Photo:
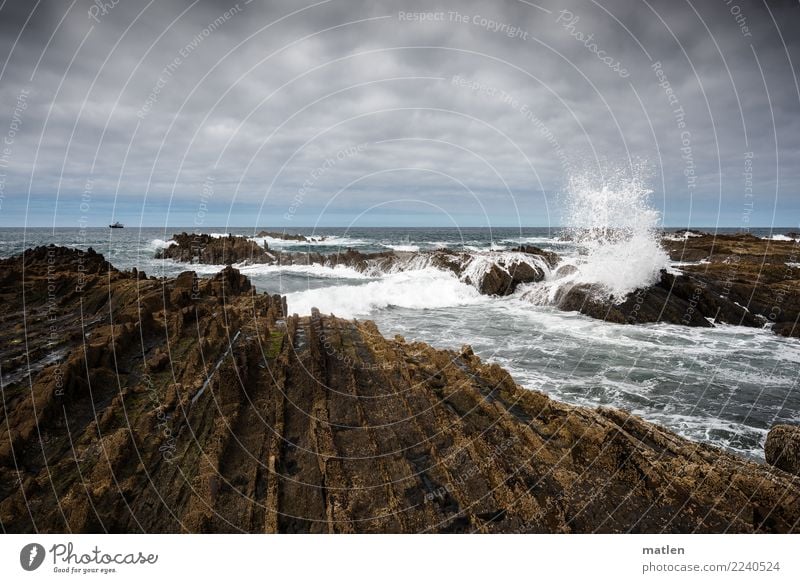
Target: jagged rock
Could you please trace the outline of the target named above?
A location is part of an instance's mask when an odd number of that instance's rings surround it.
[[[117,271],[97,255],[82,254],[92,270],[75,295],[79,252],[55,248],[54,274],[66,285],[52,309],[48,294],[47,247],[1,262],[7,276],[0,285],[3,326],[0,331],[4,384],[0,439],[0,522],[6,532],[796,532],[800,525],[800,483],[786,473],[683,438],[617,409],[574,407],[517,386],[502,367],[484,362],[467,346],[452,352],[399,338],[386,340],[371,322],[346,321],[318,313],[288,317],[284,298],[259,294],[232,267],[211,278],[140,279],[136,274]],[[48,334],[53,312],[63,340],[54,348]],[[20,281],[26,290],[24,329]]]
[[[416,269],[425,264],[452,272],[477,288],[484,295],[510,295],[520,284],[541,281],[545,276],[545,270],[553,267],[560,261],[556,254],[531,246],[519,247],[509,252],[465,253],[443,249],[419,252],[392,252],[362,253],[352,248],[326,255],[315,252],[301,252],[269,251],[244,237],[237,236],[217,238],[206,235],[191,235],[184,233],[174,237],[175,244],[158,251],[156,258],[168,257],[179,261],[212,264],[227,264],[245,262],[278,265],[320,265],[330,267],[345,266],[370,275],[379,275],[393,270]],[[481,262],[484,268],[477,270],[469,269],[475,261]],[[261,232],[259,236],[279,236],[279,233]],[[301,234],[286,237],[303,237]]]
[[[174,244],[157,251],[156,258],[167,258],[188,263],[212,264],[229,265],[235,263],[249,262],[254,263],[268,263],[274,259],[269,252],[267,245],[262,246],[255,242],[240,236],[214,237],[207,234],[184,233],[173,235]]]
[[[505,269],[497,264],[491,264],[486,271],[482,273],[476,281],[472,282],[481,294],[488,295],[509,295],[512,291],[512,287],[513,279],[510,273]]]
[[[556,267],[560,261],[560,258],[557,253],[550,251],[544,250],[538,247],[530,245],[524,245],[510,249],[511,252],[518,252],[538,256],[545,260],[548,266],[552,269]]]
[[[260,237],[268,237],[273,239],[293,241],[308,242],[312,240],[305,236],[300,234],[292,234],[281,232],[275,232],[262,230],[255,236]],[[320,241],[324,240],[327,238],[323,236],[321,237],[314,237],[313,240]]]
[[[789,265],[798,262],[798,245],[793,242],[764,240],[750,235],[732,235],[716,236],[704,235],[688,237],[685,241],[664,241],[673,259],[687,260],[687,256],[705,260],[705,263],[681,266],[681,273],[676,275],[662,270],[659,280],[649,288],[637,290],[624,298],[610,298],[604,290],[587,285],[577,285],[559,290],[557,303],[560,308],[619,323],[644,323],[661,321],[674,324],[705,327],[718,323],[759,327],[770,323],[775,334],[800,337],[800,270]]]
[[[800,476],[800,427],[788,425],[774,425],[769,432],[765,444],[765,456],[767,463],[795,475]]]

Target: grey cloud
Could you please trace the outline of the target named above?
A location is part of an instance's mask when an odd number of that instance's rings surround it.
[[[57,191],[65,214],[91,180],[94,197],[138,203],[169,200],[192,207],[210,174],[215,184],[213,204],[224,216],[236,195],[235,205],[266,205],[276,220],[319,166],[354,144],[368,144],[363,152],[339,160],[304,190],[303,214],[318,213],[345,184],[355,183],[328,206],[345,213],[413,195],[457,212],[477,212],[464,186],[501,217],[512,216],[514,205],[507,187],[523,210],[522,223],[540,224],[569,176],[563,164],[589,169],[644,159],[654,168],[654,198],[664,209],[667,222],[686,222],[691,202],[695,220],[736,224],[742,209],[744,152],[755,152],[756,215],[770,221],[773,211],[795,223],[798,210],[799,97],[795,83],[800,9],[793,2],[769,3],[787,46],[781,43],[766,5],[754,2],[592,2],[572,0],[540,3],[549,13],[519,1],[442,3],[433,10],[445,13],[445,21],[401,22],[398,12],[432,11],[428,3],[348,2],[334,0],[289,16],[303,7],[293,2],[188,2],[152,3],[126,0],[90,20],[91,1],[79,1],[71,12],[57,3],[40,3],[28,22],[30,3],[8,0],[0,12],[0,46],[8,62],[0,87],[3,126],[8,126],[21,90],[31,91],[19,134],[14,139],[4,196],[54,197]],[[681,134],[671,105],[651,66],[658,60],[685,112],[698,184],[693,193],[687,186]],[[575,37],[592,34],[594,44],[630,73],[623,79]],[[512,38],[472,21],[475,15],[517,27],[526,38]],[[569,31],[555,20],[562,9],[580,18]],[[734,4],[747,21],[746,37],[730,8]],[[480,88],[475,90],[452,83],[455,75]],[[468,23],[450,21],[450,10],[467,17]],[[721,195],[722,218],[715,216]]]

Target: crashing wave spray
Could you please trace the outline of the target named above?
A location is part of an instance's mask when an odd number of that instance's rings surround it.
[[[660,244],[660,213],[650,206],[650,191],[645,180],[645,168],[640,166],[629,171],[618,170],[605,177],[602,182],[588,175],[573,177],[569,183],[570,203],[567,210],[567,223],[570,233],[585,255],[577,266],[575,282],[599,284],[617,299],[621,300],[634,290],[651,285],[657,281],[660,271],[669,265],[669,257]]]
[[[660,213],[649,205],[651,190],[647,187],[645,167],[640,166],[627,171],[617,170],[606,174],[602,179],[587,173],[569,179],[564,220],[565,230],[578,249],[578,256],[572,261],[568,260],[563,263],[574,265],[572,269],[559,269],[554,277],[545,283],[545,288],[528,294],[529,299],[541,303],[551,303],[559,289],[578,284],[591,284],[597,293],[606,294],[618,302],[637,289],[654,284],[658,279],[660,271],[669,265],[669,257],[660,244]]]

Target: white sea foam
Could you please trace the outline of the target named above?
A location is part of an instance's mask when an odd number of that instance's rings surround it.
[[[233,266],[246,275],[289,274],[306,275],[310,277],[344,279],[366,279],[367,276],[352,268],[342,265],[328,266],[317,264],[275,265],[254,264],[250,265],[238,264]]]
[[[260,276],[273,274],[277,276],[284,274],[304,275],[316,278],[345,279],[356,279],[360,280],[369,279],[369,276],[354,269],[343,265],[328,266],[315,263],[311,264],[281,265],[251,264],[242,261],[231,266],[248,276]],[[220,264],[196,264],[184,263],[169,259],[158,260],[159,265],[167,265],[173,271],[184,271],[191,270],[202,276],[214,275],[227,266]]]
[[[487,246],[467,245],[463,245],[462,248],[467,251],[478,253],[484,253],[494,251],[502,251],[508,248],[507,246],[502,244],[496,243],[492,243]]]
[[[474,288],[463,283],[454,276],[435,269],[426,269],[389,274],[379,280],[356,286],[339,286],[331,288],[312,289],[288,294],[287,299],[290,313],[309,314],[312,307],[317,307],[324,313],[330,313],[347,318],[368,315],[375,311],[394,306],[413,309],[444,308],[487,301]]]
[[[331,236],[314,236],[308,235],[306,241],[288,240],[266,236],[267,237],[250,237],[250,240],[254,241],[261,245],[266,242],[270,248],[285,248],[298,247],[302,248],[315,247],[338,247],[343,248],[370,245],[369,241],[358,239],[352,239],[347,237]]]
[[[792,241],[796,242],[800,241],[799,239],[797,239],[781,234],[775,234],[769,237],[766,237],[766,239],[774,241]]]
[[[642,168],[630,172],[622,171],[611,172],[609,177],[600,182],[593,176],[574,177],[570,182],[570,203],[566,222],[570,227],[574,240],[585,250],[585,256],[577,263],[574,282],[600,284],[616,298],[621,299],[634,290],[655,283],[661,270],[669,265],[669,257],[660,244],[660,213],[649,205],[650,192],[645,183]]]
[[[532,236],[528,237],[521,237],[503,240],[500,242],[516,245],[522,245],[531,244],[535,245],[546,244],[551,244],[555,242],[561,242],[561,240],[556,237]]]
[[[559,270],[542,284],[525,286],[522,292],[528,300],[538,304],[551,303],[561,287],[579,284],[593,284],[598,286],[616,301],[621,301],[634,290],[651,285],[657,281],[660,271],[669,267],[669,257],[660,244],[660,213],[649,205],[650,190],[645,186],[643,169],[611,172],[601,180],[591,175],[576,176],[569,181],[568,202],[565,214],[565,224],[569,225],[568,230],[578,249],[578,256],[565,259],[560,266],[573,265],[571,271]]]
[[[419,245],[409,244],[395,244],[381,243],[381,246],[395,251],[404,252],[416,252],[420,251]]]
[[[154,239],[150,241],[149,247],[156,250],[161,249],[167,248],[172,246],[177,245],[177,242],[173,240]]]
[[[662,235],[664,240],[679,242],[683,242],[691,238],[702,237],[702,234],[693,232],[688,230]]]

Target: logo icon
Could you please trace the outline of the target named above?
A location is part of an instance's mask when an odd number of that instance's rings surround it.
[[[23,569],[27,571],[33,571],[40,567],[45,558],[45,550],[42,545],[35,543],[30,543],[23,547],[20,553],[20,563]]]

